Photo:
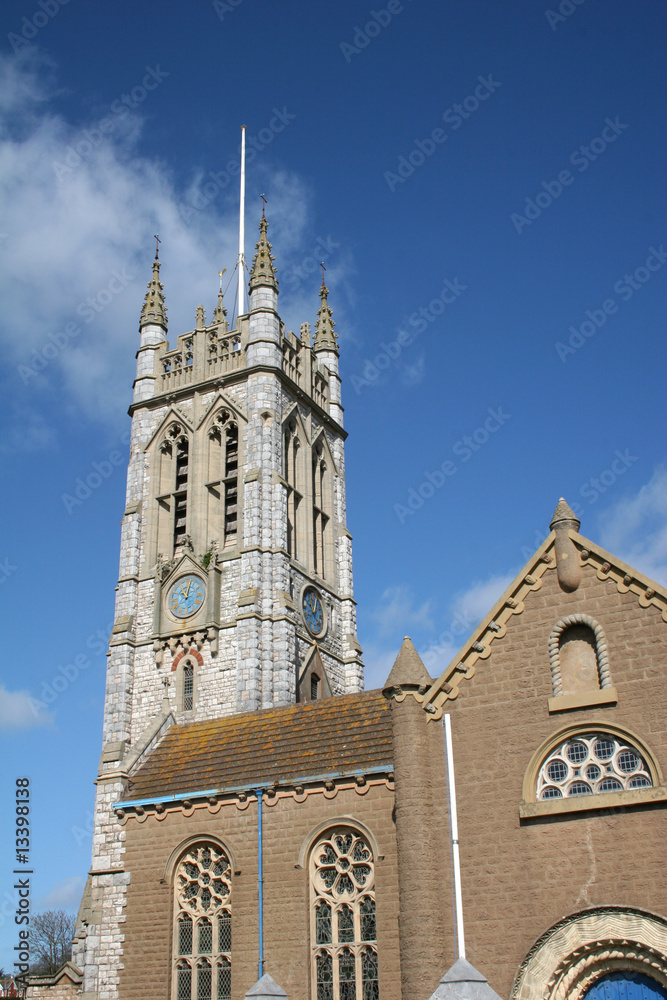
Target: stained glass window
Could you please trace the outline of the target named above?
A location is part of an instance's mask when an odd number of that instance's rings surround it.
[[[540,769],[537,785],[537,800],[545,800],[643,788],[652,786],[650,769],[639,751],[622,738],[606,733],[591,732],[565,740],[553,750]]]
[[[314,847],[311,856],[311,871],[312,915],[311,932],[313,964],[313,1000],[379,1000],[379,993],[376,939],[377,935],[374,890],[374,857],[369,845],[364,837],[351,828],[339,827],[324,835]]]
[[[176,1000],[228,1000],[231,996],[231,867],[228,857],[216,844],[200,843],[192,846],[185,853],[176,869],[174,898],[175,912],[176,961],[174,971],[176,983]],[[180,956],[193,956],[188,962]]]

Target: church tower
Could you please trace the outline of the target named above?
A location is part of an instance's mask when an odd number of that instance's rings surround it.
[[[129,774],[171,725],[202,721],[362,691],[363,674],[353,595],[351,537],[346,527],[344,440],[338,343],[323,277],[312,345],[310,323],[302,323],[299,335],[285,329],[278,312],[278,279],[263,213],[249,280],[249,310],[230,331],[221,287],[210,322],[199,305],[194,330],[179,336],[173,349],[167,342],[167,314],[157,251],[141,315],[133,400],[131,442],[114,625],[109,645],[102,756],[96,798],[92,869],[81,910],[88,930],[74,941],[74,960],[84,971],[84,992],[113,995],[122,938],[119,922],[128,875],[122,872],[124,845],[113,807],[127,792]]]

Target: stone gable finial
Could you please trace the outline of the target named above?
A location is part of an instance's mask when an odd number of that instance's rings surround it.
[[[550,529],[553,530],[555,525],[564,521],[571,521],[576,523],[576,528],[577,532],[580,526],[580,521],[570,507],[564,498],[561,496],[555,511],[550,524]]]
[[[250,292],[259,287],[269,287],[278,292],[278,283],[274,266],[274,257],[271,252],[272,246],[268,241],[267,234],[268,222],[263,214],[259,226],[260,236],[257,242],[250,275],[249,288]]]
[[[329,350],[338,353],[338,349],[337,336],[335,332],[335,324],[332,317],[332,311],[328,304],[328,289],[325,284],[324,277],[324,265],[322,265],[323,269],[322,285],[320,291],[321,304],[317,316],[313,346],[313,350]]]
[[[163,291],[163,286],[160,280],[159,274],[161,263],[157,256],[157,246],[156,248],[156,256],[153,262],[152,278],[149,282],[142,309],[139,328],[152,324],[158,325],[167,330],[167,311]]]

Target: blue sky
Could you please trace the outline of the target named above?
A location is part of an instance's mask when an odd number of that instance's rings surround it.
[[[388,4],[242,0],[208,2],[6,0],[0,12],[0,264],[4,491],[0,567],[5,642],[0,699],[3,814],[11,815],[15,777],[28,773],[33,785],[33,906],[76,906],[90,858],[90,817],[100,745],[106,637],[112,619],[137,324],[158,230],[172,341],[193,326],[196,305],[214,306],[219,269],[234,267],[238,182],[226,166],[236,162],[241,123],[256,140],[248,167],[247,252],[251,252],[264,191],[281,287],[279,306],[289,329],[316,318],[319,264],[324,255],[341,350],[347,445],[348,523],[354,537],[355,583],[369,688],[382,683],[407,632],[436,674],[541,540],[560,495],[579,506],[583,532],[662,583],[667,582],[667,472],[663,428],[667,225],[664,200],[665,8],[660,4],[589,0],[441,3],[395,0]],[[13,830],[5,823],[0,840],[0,964],[11,965]],[[97,467],[102,482],[76,507],[62,502]]]

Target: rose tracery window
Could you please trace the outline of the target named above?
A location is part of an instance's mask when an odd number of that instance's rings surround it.
[[[175,890],[174,983],[173,994],[174,1000],[228,1000],[231,996],[231,866],[228,858],[221,848],[211,843],[198,843],[188,849],[177,867],[175,875]]]
[[[539,770],[537,789],[537,799],[542,801],[561,798],[651,787],[653,783],[649,767],[638,750],[622,738],[606,732],[592,732],[567,739],[552,751]]]
[[[338,828],[319,838],[311,854],[312,919],[311,923],[313,1000],[375,1000],[379,998],[373,854],[365,838],[351,828]]]

